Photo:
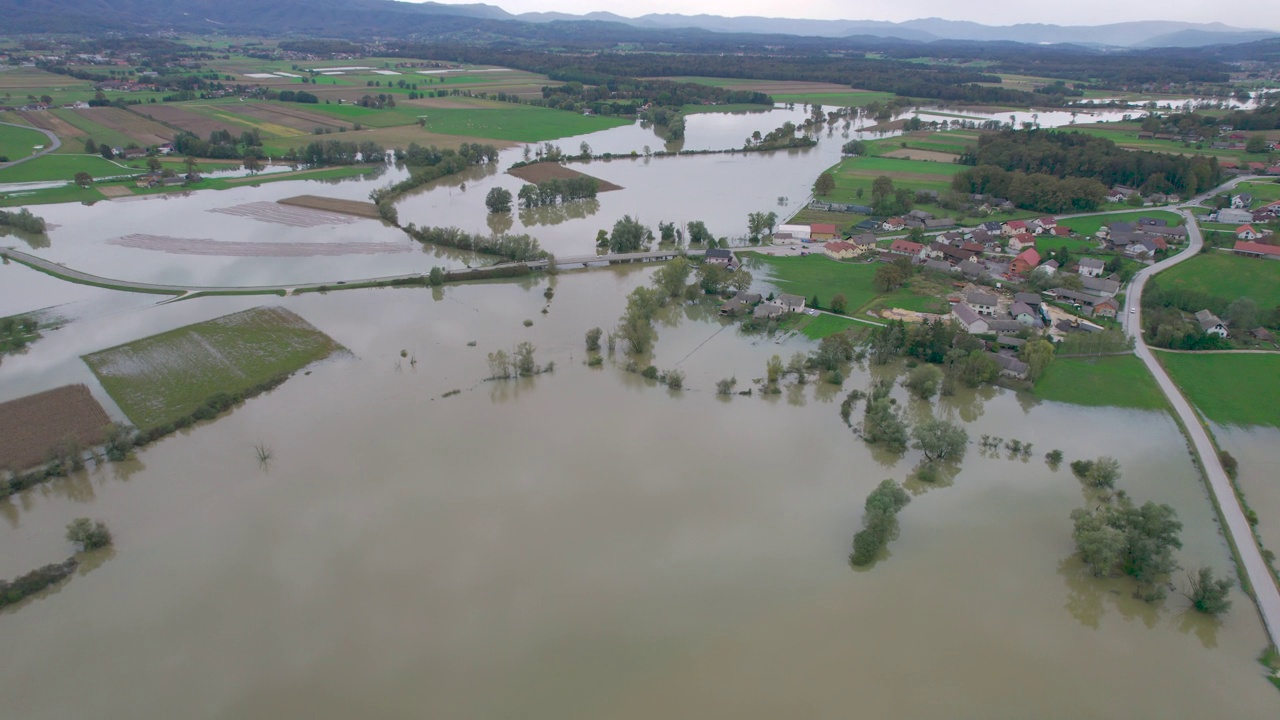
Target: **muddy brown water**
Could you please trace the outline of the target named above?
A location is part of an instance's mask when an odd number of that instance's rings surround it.
[[[204,718],[352,717],[583,718],[736,717],[1070,718],[1277,717],[1280,699],[1254,660],[1265,643],[1261,625],[1243,594],[1221,622],[1191,614],[1177,594],[1155,608],[1131,599],[1127,583],[1088,578],[1073,558],[1068,513],[1085,499],[1070,471],[1047,469],[1041,455],[1056,446],[1070,459],[1110,453],[1123,462],[1123,486],[1139,499],[1171,503],[1185,524],[1180,562],[1230,572],[1229,554],[1177,427],[1166,414],[1043,403],[990,387],[926,406],[898,395],[913,418],[935,414],[962,419],[974,440],[986,433],[1035,443],[1030,461],[984,456],[974,444],[950,484],[916,490],[885,562],[859,573],[845,563],[867,492],[886,476],[903,480],[919,457],[885,457],[854,438],[837,417],[841,393],[814,383],[768,397],[716,397],[714,381],[736,375],[741,389],[762,374],[767,357],[811,348],[802,338],[778,343],[723,329],[708,307],[677,308],[661,317],[655,366],[685,370],[688,390],[674,393],[608,363],[598,370],[582,365],[584,330],[615,323],[627,292],[651,271],[634,267],[559,276],[549,315],[540,314],[546,281],[421,290],[368,290],[276,299],[352,350],[221,417],[146,448],[136,459],[40,487],[0,504],[0,575],[11,576],[71,554],[62,527],[77,515],[102,518],[115,532],[116,547],[57,590],[0,613],[0,684],[9,717]],[[94,382],[79,354],[252,306],[262,298],[215,298],[94,313],[0,364],[0,400],[66,382]],[[556,370],[533,379],[485,383],[485,354],[527,338]],[[261,468],[252,449],[260,441],[274,450],[270,466]],[[853,370],[848,389],[889,368]],[[34,271],[3,266],[1,284]]]

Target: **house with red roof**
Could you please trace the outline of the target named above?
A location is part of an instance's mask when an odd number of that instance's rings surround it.
[[[1026,222],[1021,220],[1012,220],[1005,222],[1002,226],[1002,234],[1009,236],[1013,236],[1019,233],[1024,233],[1028,231],[1028,228]]]
[[[1056,226],[1056,220],[1051,216],[1046,216],[1035,219],[1034,223],[1036,233],[1044,233],[1052,231]]]
[[[921,244],[902,239],[895,239],[888,250],[892,253],[920,257],[924,250],[924,246]]]
[[[851,243],[840,241],[832,241],[824,244],[823,249],[824,254],[834,259],[838,260],[849,259],[855,257],[859,254],[859,247]]]
[[[1026,248],[1035,246],[1035,237],[1028,232],[1022,232],[1011,237],[1008,242],[1008,247],[1011,252],[1020,252]]]
[[[1271,258],[1280,259],[1280,246],[1271,245],[1248,241],[1237,241],[1234,245],[1233,250],[1235,254],[1249,257],[1260,258]]]
[[[1056,226],[1051,230],[1050,234],[1057,237],[1070,237],[1072,233],[1071,229],[1065,226]]]
[[[1261,234],[1256,231],[1251,225],[1245,224],[1236,228],[1235,233],[1236,237],[1240,240],[1255,240],[1261,237]]]
[[[810,239],[814,241],[837,240],[839,236],[835,225],[826,223],[812,223],[810,226]]]
[[[905,228],[905,221],[900,217],[891,217],[882,222],[882,228],[887,231],[899,231]]]
[[[1015,274],[1024,275],[1028,273],[1033,269],[1040,264],[1041,260],[1040,256],[1034,247],[1030,247],[1020,253],[1013,261],[1010,266],[1010,271]]]

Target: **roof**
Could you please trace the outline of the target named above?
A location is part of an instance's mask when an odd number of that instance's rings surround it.
[[[952,307],[952,312],[956,318],[967,327],[977,322],[982,321],[982,319],[974,309],[964,303],[958,303]]]
[[[908,254],[917,254],[925,247],[921,244],[901,239],[898,239],[893,241],[890,247],[890,251]]]
[[[1061,236],[1066,237],[1071,235],[1071,229],[1065,226],[1054,226],[1051,232],[1056,236]]]
[[[1011,356],[988,352],[986,354],[999,365],[1002,370],[1013,373],[1017,375],[1025,375],[1029,368],[1027,364]]]
[[[1012,238],[1011,240],[1026,245],[1035,243],[1035,238],[1032,234],[1025,232],[1017,232]]]
[[[1092,292],[1110,295],[1113,295],[1119,291],[1121,285],[1118,281],[1086,276],[1081,276],[1081,281],[1084,289]]]
[[[810,225],[811,233],[815,233],[836,234],[836,228],[835,224],[821,223],[814,223]]]
[[[708,258],[719,258],[732,259],[733,255],[731,251],[727,249],[717,248],[707,249],[705,256]]]
[[[1014,295],[1015,303],[1023,303],[1032,306],[1038,305],[1042,303],[1042,300],[1040,296],[1034,293],[1019,292]]]
[[[1083,258],[1078,261],[1079,267],[1084,267],[1102,270],[1105,266],[1105,262],[1099,259],[1091,258]]]
[[[997,296],[977,291],[971,291],[966,294],[966,301],[971,304],[975,305],[994,306],[999,302]]]
[[[948,263],[941,260],[932,259],[924,262],[924,267],[928,269],[943,272],[949,272],[952,270],[952,266]]]
[[[1025,327],[1016,320],[1009,318],[995,318],[988,321],[988,325],[991,330],[995,332],[1019,332]]]
[[[848,242],[840,241],[834,241],[823,244],[824,250],[836,253],[849,252],[857,250],[857,246]]]
[[[1258,254],[1280,256],[1280,246],[1271,245],[1249,241],[1238,241],[1234,244],[1233,249],[1238,252],[1244,252],[1254,254]]]
[[[1028,304],[1021,302],[1015,302],[1010,308],[1010,315],[1016,318],[1018,316],[1024,314],[1032,315],[1033,317],[1037,314]]]
[[[1025,262],[1029,267],[1034,267],[1039,264],[1041,260],[1040,256],[1033,246],[1024,250],[1015,258],[1015,262],[1020,261]]]
[[[766,318],[778,315],[784,312],[782,308],[775,305],[762,304],[755,307],[753,311],[753,317],[758,318]]]
[[[1027,226],[1025,222],[1021,220],[1012,220],[1005,223],[1004,227],[1017,230],[1025,229]]]
[[[776,299],[781,305],[788,307],[804,307],[806,300],[804,297],[792,294],[783,293],[777,296]]]
[[[1238,226],[1234,232],[1238,235],[1246,232],[1254,234],[1258,234],[1256,230],[1249,224]]]
[[[1224,325],[1220,319],[1208,310],[1206,309],[1195,313],[1195,316],[1202,329],[1206,331],[1220,325]]]

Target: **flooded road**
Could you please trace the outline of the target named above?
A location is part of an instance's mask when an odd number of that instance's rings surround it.
[[[774,342],[723,328],[709,307],[674,308],[659,317],[655,366],[687,372],[686,391],[674,393],[608,362],[600,369],[583,366],[583,332],[616,324],[626,293],[652,271],[636,266],[559,276],[549,314],[540,314],[547,280],[410,290],[368,290],[270,300],[296,312],[351,350],[214,421],[161,441],[127,462],[40,487],[0,505],[0,577],[68,556],[62,527],[77,515],[105,519],[116,536],[116,548],[54,592],[0,613],[0,687],[13,718],[66,718],[92,709],[98,717],[280,718],[285,717],[652,718],[656,717],[1275,718],[1280,696],[1261,676],[1262,625],[1238,590],[1233,611],[1218,623],[1189,612],[1177,593],[1157,607],[1132,600],[1126,582],[1090,579],[1073,558],[1069,511],[1085,502],[1078,480],[1044,465],[1042,454],[1057,447],[1071,460],[1112,453],[1123,465],[1121,485],[1138,499],[1171,503],[1185,525],[1180,563],[1231,572],[1229,554],[1177,427],[1165,414],[1066,406],[989,388],[926,405],[897,394],[913,420],[933,414],[965,421],[972,440],[986,433],[1036,444],[1028,462],[983,454],[974,443],[953,483],[917,486],[887,560],[862,573],[845,562],[867,493],[886,476],[903,481],[920,457],[886,457],[858,441],[838,418],[841,391],[812,382],[770,397],[716,397],[714,382],[734,375],[745,390],[771,354],[808,350],[808,341]],[[0,400],[79,380],[105,399],[79,354],[263,303],[263,298],[212,298],[94,314],[0,364]],[[556,370],[533,379],[485,383],[485,354],[528,339]],[[854,369],[847,391],[891,369]],[[0,266],[3,288],[33,270]],[[253,456],[258,441],[274,449],[266,469]],[[416,369],[399,358],[402,349],[417,355]]]

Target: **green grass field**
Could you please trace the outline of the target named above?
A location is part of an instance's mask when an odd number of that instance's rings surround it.
[[[1033,392],[1036,397],[1046,400],[1088,406],[1109,406],[1150,410],[1162,410],[1168,407],[1166,400],[1142,361],[1134,355],[1091,358],[1056,358],[1036,384]]]
[[[1280,262],[1241,257],[1223,252],[1213,252],[1199,255],[1160,274],[1155,280],[1164,287],[1177,287],[1196,290],[1229,300],[1244,297],[1252,298],[1264,312],[1280,304]]]
[[[0,157],[6,157],[10,160],[16,160],[31,155],[35,146],[47,146],[51,143],[46,136],[36,130],[0,125]]]
[[[587,116],[572,112],[524,105],[509,104],[509,107],[485,110],[428,108],[419,110],[426,118],[425,131],[451,135],[460,135],[518,142],[539,142],[580,135],[630,124],[633,120],[613,117]]]
[[[572,112],[532,106],[493,102],[490,107],[462,108],[444,108],[400,106],[394,109],[374,110],[353,105],[307,105],[306,110],[327,114],[369,127],[388,127],[414,124],[421,118],[425,118],[424,131],[448,135],[458,135],[518,142],[539,142],[584,134],[632,123],[630,119],[582,115]]]
[[[1083,254],[1098,247],[1098,241],[1073,238],[1043,236],[1036,238],[1035,246],[1038,252],[1042,256],[1062,248],[1066,248],[1074,255]]]
[[[801,332],[810,339],[817,340],[849,329],[853,327],[871,327],[849,319],[827,314],[821,314],[810,318],[810,322],[801,327]]]
[[[779,93],[771,95],[776,103],[815,104],[827,107],[859,107],[875,102],[885,102],[895,97],[892,93],[869,91],[852,91],[835,93]]]
[[[136,142],[126,134],[108,128],[81,115],[72,110],[64,109],[53,109],[48,112],[84,132],[97,143],[122,148]],[[84,138],[72,138],[62,137],[64,145],[59,152],[64,153],[84,153]]]
[[[1270,182],[1251,182],[1247,183],[1240,183],[1230,194],[1235,195],[1241,193],[1247,193],[1254,196],[1254,201],[1250,208],[1256,209],[1273,201],[1280,199],[1280,183]]]
[[[1280,427],[1280,354],[1229,354],[1156,352],[1157,357],[1186,396],[1209,420],[1224,425],[1254,425]]]
[[[24,191],[0,194],[0,207],[9,207],[70,202],[87,202],[92,203],[106,198],[94,187],[82,188],[73,184],[69,184],[65,186],[35,191]]]
[[[1153,210],[1138,210],[1137,211],[1100,215],[1094,215],[1062,220],[1059,224],[1068,227],[1083,236],[1094,236],[1101,226],[1119,222],[1137,222],[1140,218],[1148,217],[1166,220],[1171,225],[1183,225],[1181,216],[1169,211]]]
[[[836,294],[845,294],[849,311],[864,306],[880,294],[871,283],[878,263],[852,262],[838,262],[819,254],[813,254],[803,257],[774,257],[755,254],[746,254],[752,261],[752,269],[758,268],[768,275],[767,279],[774,283],[781,291],[811,298],[816,294],[824,308]]]
[[[99,156],[89,155],[67,155],[54,153],[11,167],[0,170],[0,183],[8,183],[64,180],[71,181],[77,172],[84,171],[95,177],[135,174],[143,171],[121,167]]]
[[[83,358],[131,422],[142,431],[169,423],[195,411],[206,401],[219,393],[237,394],[326,357],[341,348],[337,343],[295,314],[282,308],[260,307],[181,328],[87,355]]]

